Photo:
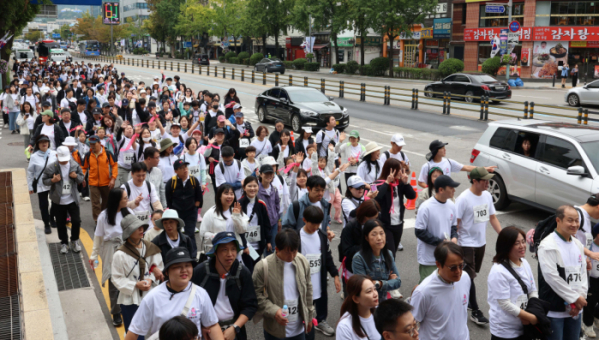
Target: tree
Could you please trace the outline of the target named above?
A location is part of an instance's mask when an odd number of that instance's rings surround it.
[[[36,30],[34,31],[32,30],[25,34],[25,39],[30,41],[32,42],[36,42],[43,39],[44,38],[44,34],[43,31]]]
[[[171,47],[171,51],[172,57],[175,57],[175,45],[178,32],[176,28],[179,23],[179,18],[180,8],[184,0],[148,0],[148,6],[151,12],[150,17],[152,24],[157,24],[157,26],[161,28],[164,33],[164,39]]]
[[[291,11],[294,6],[295,0],[247,0],[245,8],[245,24],[240,30],[246,34],[250,32],[255,32],[250,36],[258,37],[262,37],[264,49],[266,53],[266,40],[269,35],[275,36],[275,46],[277,57],[279,53],[279,44],[278,39],[281,34],[287,34],[287,30],[292,24],[292,18]]]
[[[162,49],[163,51],[165,46],[166,40],[166,35],[164,30],[163,25],[161,20],[156,12],[151,12],[148,20],[144,20],[142,25],[145,31],[147,31],[149,35],[157,41],[162,43]]]
[[[264,50],[266,47],[266,42],[269,32],[269,28],[266,22],[266,13],[264,13],[264,0],[246,0],[246,5],[245,9],[242,13],[240,22],[242,35],[246,37],[262,38]]]
[[[17,36],[21,34],[24,27],[39,13],[42,4],[53,4],[48,0],[40,0],[37,5],[32,4],[28,1],[18,0],[2,0],[0,3],[0,14],[0,32],[7,32],[11,35],[13,35],[7,42],[6,46],[0,51],[0,57],[2,60],[9,61],[11,50],[15,36]]]
[[[209,31],[213,24],[215,14],[213,9],[207,6],[197,3],[190,2],[182,4],[180,8],[179,21],[175,28],[180,35],[191,36],[205,33]]]
[[[242,12],[242,6],[246,6],[243,0],[214,0],[211,2],[214,18],[210,32],[214,35],[224,37],[228,40],[230,35],[233,35],[234,45],[237,46],[237,39],[242,30],[242,24],[240,20]]]
[[[372,27],[374,27],[373,22],[374,17],[376,16],[373,9],[370,4],[371,4],[370,0],[347,0],[347,18],[353,28],[359,35],[361,39],[360,50],[360,65],[364,65],[364,61],[365,43],[368,31]]]
[[[393,42],[401,33],[405,33],[409,38],[411,35],[410,27],[416,23],[423,22],[425,16],[433,12],[437,4],[437,0],[374,0],[370,2],[376,13],[373,22],[373,28],[381,33],[381,36],[387,36],[390,43],[389,71],[389,75],[393,77]]]

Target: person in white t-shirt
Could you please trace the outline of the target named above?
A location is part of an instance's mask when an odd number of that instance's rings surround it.
[[[317,145],[317,149],[319,157],[327,157],[328,153],[330,152],[329,148],[329,144],[335,145],[340,142],[340,132],[335,128],[337,124],[336,118],[332,115],[327,118],[325,128],[324,128],[317,132],[315,142]]]
[[[489,324],[489,320],[483,315],[478,306],[476,295],[476,290],[474,280],[481,268],[485,252],[486,244],[486,233],[487,223],[488,221],[498,234],[501,230],[501,226],[499,221],[496,216],[493,199],[491,195],[487,190],[489,184],[489,180],[493,178],[493,174],[488,173],[486,169],[482,167],[477,167],[470,172],[470,177],[471,187],[460,195],[456,201],[456,206],[458,226],[458,244],[462,247],[467,265],[465,269],[472,281],[471,286],[469,306],[472,312],[470,318],[474,322],[479,325]]]
[[[467,325],[468,316],[467,312],[468,296],[471,282],[468,274],[462,270],[465,266],[464,257],[461,247],[451,241],[443,241],[434,249],[434,257],[437,270],[423,280],[421,284],[414,290],[410,302],[414,308],[413,313],[415,320],[420,323],[419,337],[423,339],[469,340],[469,331]]]
[[[70,106],[69,103],[74,103],[76,107],[77,103],[77,101],[73,94],[74,94],[73,89],[71,88],[67,88],[65,91],[65,97],[61,100],[60,105],[61,108],[69,108],[70,110]]]
[[[451,176],[451,172],[457,172],[464,171],[471,172],[476,166],[468,165],[464,165],[454,160],[445,157],[446,155],[446,149],[445,147],[448,143],[441,142],[440,140],[434,140],[429,146],[430,151],[426,156],[427,162],[422,167],[418,179],[418,185],[426,189],[427,185],[427,179],[429,170],[435,167],[439,167],[443,171],[444,175]],[[484,168],[489,172],[494,172],[495,166],[489,166]]]
[[[377,330],[381,335],[381,340],[418,339],[419,333],[419,325],[416,321],[412,313],[413,308],[409,303],[396,299],[391,299],[381,302],[374,312],[374,319]]]
[[[383,338],[377,329],[375,323],[374,314],[379,303],[379,294],[372,281],[366,275],[354,275],[347,281],[347,293],[341,307],[341,317],[337,325],[336,332],[336,339],[341,340],[378,340]],[[359,319],[359,324],[354,324],[354,319]]]
[[[125,189],[130,200],[128,203],[128,208],[132,209],[136,217],[141,221],[147,223],[151,218],[151,212],[157,210],[164,210],[159,197],[159,189],[156,188],[154,184],[146,180],[147,170],[147,165],[143,162],[138,162],[131,165],[131,179],[124,183],[121,188]]]
[[[406,144],[403,135],[396,133],[391,138],[390,145],[391,143],[391,149],[382,153],[380,157],[383,163],[390,158],[394,158],[404,163],[409,166],[410,162],[406,154],[402,150]]]
[[[596,333],[593,329],[593,321],[598,319],[595,318],[595,309],[599,301],[599,261],[591,258],[591,265],[589,281],[589,287],[587,297],[587,305],[583,309],[583,322],[582,327],[583,331],[587,337],[596,337]],[[595,237],[591,243],[589,250],[593,252],[599,251],[599,223],[592,227],[592,233]]]
[[[538,292],[530,265],[525,258],[526,248],[526,234],[520,229],[510,225],[500,232],[496,244],[496,254],[493,259],[494,263],[488,277],[488,300],[490,307],[490,329],[493,339],[519,339],[524,333],[524,324],[530,324],[536,325],[538,321],[536,316],[526,310],[530,298],[538,298]],[[526,291],[515,276],[516,274],[524,284]]]
[[[437,268],[434,256],[434,251],[436,246],[445,240],[449,240],[457,244],[458,233],[457,232],[457,214],[455,205],[451,199],[455,196],[455,188],[460,185],[450,177],[445,175],[440,175],[435,181],[435,195],[423,203],[419,209],[415,224],[415,232],[417,239],[417,259],[419,264],[420,282],[433,273]]]
[[[594,252],[590,249],[594,239],[592,231],[593,221],[599,219],[599,199],[597,195],[593,195],[588,198],[586,203],[581,206],[575,206],[578,212],[580,227],[575,236],[583,245],[585,247],[584,252],[587,257],[587,265],[590,266],[592,260],[599,261],[599,254],[596,247]]]
[[[587,303],[588,280],[587,275],[587,264],[584,258],[584,246],[575,237],[579,224],[578,214],[575,208],[569,205],[562,205],[555,211],[557,225],[555,231],[546,236],[541,242],[537,251],[539,264],[538,276],[539,284],[539,299],[550,302],[551,306],[547,315],[551,321],[551,327],[554,333],[547,339],[578,339],[580,334],[581,326],[580,314]]]
[[[196,325],[198,329],[207,328],[212,340],[225,340],[218,322],[218,317],[207,293],[204,289],[190,282],[193,270],[193,261],[187,249],[181,247],[177,247],[168,251],[165,257],[164,274],[168,280],[152,290],[143,298],[130,324],[125,340],[136,340],[141,336],[150,336],[159,331],[163,323],[178,315],[184,315]]]

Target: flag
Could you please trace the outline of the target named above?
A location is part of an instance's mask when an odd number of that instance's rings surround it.
[[[491,58],[492,58],[499,52],[500,48],[500,40],[498,36],[496,34],[491,40],[492,49],[491,52]]]

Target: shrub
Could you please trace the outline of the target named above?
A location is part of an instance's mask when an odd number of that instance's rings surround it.
[[[175,58],[178,59],[182,59],[183,57],[182,53],[178,52],[175,53]]]
[[[304,69],[304,67],[307,62],[308,61],[304,58],[297,58],[299,59],[295,59],[293,62],[294,67],[299,70]]]
[[[288,60],[282,62],[284,63],[286,69],[293,69],[293,61],[286,61]]]
[[[262,53],[255,53],[251,55],[250,60],[250,65],[252,65],[252,66],[256,64],[265,57],[264,56]]]
[[[317,62],[308,62],[304,64],[304,70],[309,71],[318,71],[320,67],[320,64]]]
[[[360,74],[366,76],[372,76],[374,75],[372,70],[372,66],[370,65],[363,65],[359,67],[360,73]]]
[[[359,70],[360,66],[357,61],[351,60],[349,61],[348,61],[345,67],[345,73],[350,74],[354,74]]]
[[[482,67],[482,71],[490,75],[496,76],[497,72],[501,66],[501,60],[499,56],[495,56],[497,57],[487,59],[487,60],[483,62]]]
[[[232,51],[225,53],[225,60],[229,62],[231,58],[232,58],[236,57],[236,53]]]
[[[239,58],[237,57],[230,57],[228,61],[230,62],[228,63],[234,64],[238,64],[239,62]]]
[[[138,55],[146,54],[148,53],[145,48],[141,47],[138,47],[133,50],[133,54]]]
[[[245,52],[241,52],[236,56],[240,59],[238,60],[244,61],[242,60],[248,59],[250,58],[250,54],[249,53],[244,51]]]
[[[439,70],[442,76],[445,77],[455,73],[462,72],[464,68],[464,64],[461,60],[454,58],[449,58],[442,62],[439,66]]]
[[[389,67],[389,59],[385,57],[378,57],[371,60],[370,63],[372,75],[377,76],[383,76],[388,69]]]
[[[219,62],[224,63],[225,61],[225,56],[219,56],[218,58]]]
[[[332,66],[333,70],[337,72],[338,74],[340,73],[344,73],[346,66],[346,64],[335,64],[333,65]]]
[[[309,53],[307,54],[306,55],[306,59],[312,59],[314,58],[314,54],[313,53]]]

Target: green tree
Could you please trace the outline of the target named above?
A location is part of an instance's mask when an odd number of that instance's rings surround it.
[[[197,36],[198,34],[202,34],[209,31],[213,24],[214,19],[214,10],[211,8],[202,4],[190,2],[182,4],[180,8],[179,21],[175,28],[180,35],[189,36]]]
[[[179,25],[180,13],[180,9],[185,0],[147,0],[149,12],[150,11],[149,22],[146,26],[151,36],[153,37],[158,41],[162,41],[168,43],[171,47],[171,51],[172,57],[175,57],[175,44],[177,40],[178,33],[177,26]],[[160,29],[163,33],[157,34],[156,29]],[[163,35],[163,39],[159,39],[159,35]]]
[[[29,32],[25,34],[25,39],[30,41],[32,42],[36,42],[43,39],[44,37],[43,31],[40,31],[37,30],[33,31],[29,31]]]
[[[232,34],[234,45],[237,46],[237,39],[242,30],[242,23],[239,19],[241,18],[243,6],[245,6],[245,2],[242,0],[213,0],[211,3],[214,18],[210,32],[213,35],[224,37],[227,41]]]
[[[241,33],[248,41],[252,40],[248,37],[261,38],[264,45],[269,33],[267,23],[265,22],[266,16],[263,10],[260,6],[263,6],[263,0],[245,0],[246,5],[240,18]]]
[[[247,18],[255,23],[248,26],[253,30],[255,37],[261,36],[263,41],[264,51],[266,51],[266,40],[268,36],[274,36],[275,42],[276,55],[279,56],[279,44],[278,40],[281,34],[287,34],[288,30],[291,26],[292,16],[291,11],[294,6],[295,0],[247,0],[245,8],[247,12],[251,13],[251,16],[246,13]],[[246,31],[244,28],[242,31]]]
[[[11,50],[15,36],[21,35],[23,29],[39,12],[42,4],[51,4],[50,0],[42,0],[38,1],[39,5],[32,4],[28,1],[18,0],[2,0],[0,3],[0,24],[0,31],[3,34],[8,33],[14,36],[7,40],[7,44],[0,52],[0,57],[2,60],[9,61]]]
[[[364,60],[365,42],[369,28],[374,27],[373,20],[376,15],[373,9],[370,5],[371,4],[370,0],[346,0],[347,4],[347,19],[351,26],[361,38],[360,51],[360,65],[364,65]]]

